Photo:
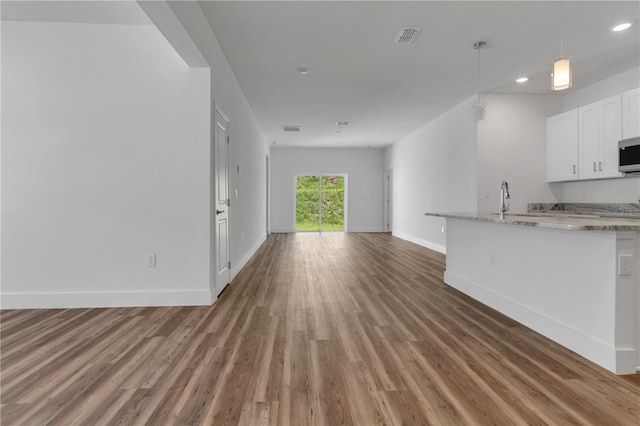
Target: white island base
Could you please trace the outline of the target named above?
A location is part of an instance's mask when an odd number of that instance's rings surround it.
[[[447,217],[447,252],[445,282],[450,285],[616,374],[630,374],[640,370],[640,299],[638,260],[640,249],[639,232],[634,230],[565,230],[456,219]],[[629,271],[619,271],[620,255],[626,261],[631,259]]]

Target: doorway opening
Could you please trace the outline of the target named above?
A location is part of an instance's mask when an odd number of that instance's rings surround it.
[[[268,237],[271,233],[270,224],[270,188],[271,184],[270,175],[270,158],[268,154],[266,157],[266,180],[265,178],[266,184],[266,215],[265,222],[266,234]]]
[[[345,193],[346,175],[296,175],[295,200],[296,232],[344,232],[346,228],[346,200]]]

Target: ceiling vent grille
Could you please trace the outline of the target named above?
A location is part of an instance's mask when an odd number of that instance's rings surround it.
[[[340,126],[347,126],[351,123],[348,121],[339,121],[335,123],[337,124],[335,125]]]
[[[286,132],[294,132],[296,133],[301,131],[301,126],[285,125],[283,125],[283,131]]]
[[[396,36],[394,42],[397,44],[408,44],[414,41],[419,32],[420,32],[421,28],[413,27],[403,27]]]

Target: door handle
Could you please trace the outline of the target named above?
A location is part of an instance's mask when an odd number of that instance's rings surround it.
[[[216,215],[218,215],[225,212],[223,211],[225,210],[216,210]]]

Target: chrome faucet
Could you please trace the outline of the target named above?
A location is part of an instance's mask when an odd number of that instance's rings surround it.
[[[504,217],[507,211],[509,211],[510,204],[506,204],[506,200],[510,199],[508,184],[506,180],[503,180],[501,186],[501,192],[500,209],[499,211],[500,215],[500,219],[504,219]]]

